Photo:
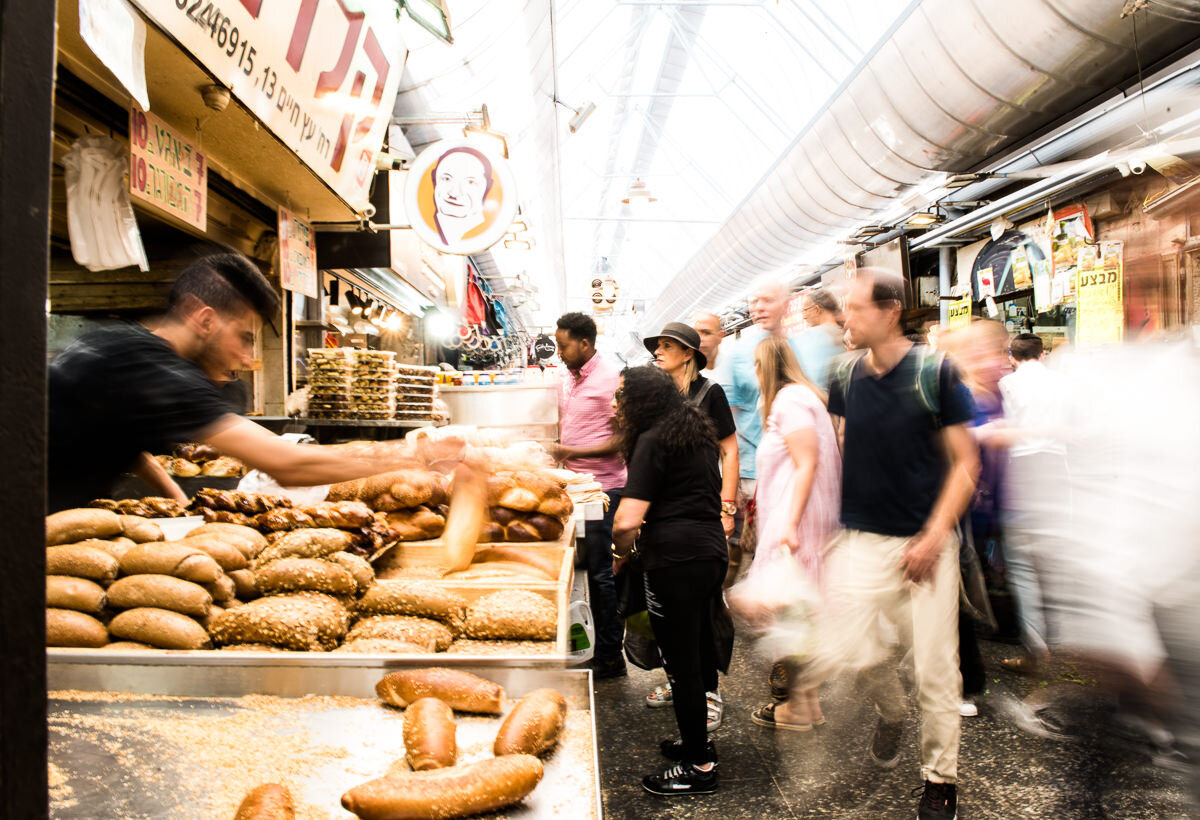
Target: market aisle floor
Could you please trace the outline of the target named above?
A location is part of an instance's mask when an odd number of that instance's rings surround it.
[[[713,735],[720,755],[721,789],[716,795],[669,799],[654,797],[641,790],[640,777],[667,764],[657,751],[659,740],[676,736],[672,710],[646,708],[643,696],[663,680],[662,673],[631,669],[629,677],[596,683],[596,708],[606,817],[616,820],[640,818],[757,818],[859,818],[877,820],[915,817],[917,798],[909,793],[920,786],[914,712],[909,718],[900,766],[884,773],[865,763],[865,751],[874,723],[873,712],[845,682],[835,682],[822,690],[827,725],[807,734],[769,730],[750,723],[749,712],[766,701],[765,665],[738,645],[732,673],[721,682],[726,704],[724,726]],[[1026,817],[1090,820],[1109,817],[1136,820],[1189,817],[1179,774],[1152,764],[1144,749],[1088,754],[1091,749],[1116,745],[1106,729],[1086,744],[1056,742],[1028,736],[1000,717],[994,705],[1001,694],[1027,695],[1034,685],[999,668],[999,659],[1011,655],[1014,647],[984,642],[983,650],[991,687],[977,718],[964,718],[959,813],[960,820],[1003,819]],[[1072,673],[1064,668],[1059,677],[1068,681]],[[1099,714],[1094,725],[1108,725]]]

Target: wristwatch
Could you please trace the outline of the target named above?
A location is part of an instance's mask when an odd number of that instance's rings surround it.
[[[722,501],[721,506],[721,510],[722,514],[731,516],[732,517],[736,516],[737,508],[735,503],[727,501]]]

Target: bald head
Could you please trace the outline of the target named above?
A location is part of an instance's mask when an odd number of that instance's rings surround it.
[[[790,289],[777,277],[764,276],[757,279],[752,284],[748,301],[751,319],[764,330],[770,333],[780,332]]]
[[[706,358],[710,369],[715,366],[719,347],[723,337],[723,332],[721,320],[716,314],[704,312],[693,315],[689,323],[697,332],[700,338],[700,349]]]

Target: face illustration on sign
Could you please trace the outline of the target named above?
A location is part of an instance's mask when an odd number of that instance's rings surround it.
[[[500,240],[511,224],[517,205],[515,185],[505,160],[492,154],[484,145],[454,140],[436,143],[422,152],[409,172],[404,194],[409,221],[417,235],[427,244],[444,253],[467,255],[482,251]]]

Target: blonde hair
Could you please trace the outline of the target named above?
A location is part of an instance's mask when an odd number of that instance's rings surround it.
[[[767,336],[755,347],[755,361],[758,366],[758,376],[762,397],[762,416],[765,425],[768,418],[774,401],[780,390],[789,384],[798,384],[809,388],[823,403],[827,403],[827,395],[806,376],[791,347],[785,339],[777,336]]]
[[[693,351],[693,356],[686,360],[683,367],[684,378],[683,381],[683,386],[680,391],[686,399],[693,383],[694,383],[699,376],[699,370],[695,356],[695,352]],[[684,348],[691,351],[691,348]]]

